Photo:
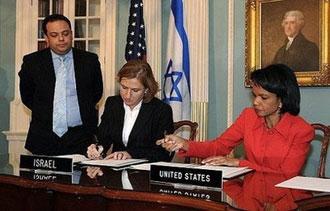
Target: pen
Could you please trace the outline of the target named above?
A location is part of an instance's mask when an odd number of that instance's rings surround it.
[[[167,130],[164,130],[164,138],[165,138],[167,134],[168,136],[167,131]]]
[[[164,143],[163,139],[164,140],[166,138],[167,134],[167,130],[163,130],[165,131],[163,132],[164,138],[156,141],[156,145],[160,145]]]
[[[94,137],[97,153],[98,152],[100,154],[100,158],[103,159],[104,155],[103,149],[104,150],[103,146],[99,144],[99,142],[95,134]]]
[[[100,156],[103,160],[104,154],[103,149],[104,151],[104,149],[102,145],[96,145],[96,148],[99,153],[100,153]]]

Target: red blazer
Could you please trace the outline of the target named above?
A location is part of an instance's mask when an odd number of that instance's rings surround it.
[[[221,135],[214,140],[206,142],[190,142],[188,152],[180,151],[180,155],[205,158],[211,156],[221,155],[222,156],[229,154],[235,146],[243,142],[244,146],[246,159],[240,160],[239,165],[248,167],[258,171],[278,173],[283,173],[290,177],[298,174],[303,166],[310,147],[310,142],[314,136],[314,131],[311,125],[300,117],[285,113],[278,124],[273,129],[267,129],[264,118],[256,115],[254,108],[246,108],[240,115],[231,127],[230,127]]]
[[[312,197],[312,193],[305,191],[285,188],[281,188],[275,187],[275,185],[287,179],[281,174],[255,172],[244,176],[244,179],[234,179],[224,182],[223,187],[224,192],[232,199],[238,208],[246,210],[251,210],[255,211],[262,210],[268,210],[265,208],[273,207],[280,211],[289,210],[293,210],[297,208],[295,201]]]

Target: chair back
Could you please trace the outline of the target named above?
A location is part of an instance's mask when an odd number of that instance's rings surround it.
[[[317,176],[321,178],[325,178],[325,168],[326,164],[327,152],[329,144],[330,136],[330,127],[322,124],[317,123],[313,123],[312,125],[315,131],[316,138],[314,139],[320,141],[321,141],[321,150],[319,164],[317,172]],[[320,133],[321,131],[322,135],[321,139],[317,138],[317,137]]]
[[[196,140],[196,139],[198,124],[197,122],[193,122],[188,120],[184,120],[180,121],[174,122],[174,132],[178,132],[180,130],[185,131],[189,131],[189,140]],[[189,163],[191,162],[189,157],[186,157],[184,161],[184,163]],[[194,162],[198,162],[197,160]]]

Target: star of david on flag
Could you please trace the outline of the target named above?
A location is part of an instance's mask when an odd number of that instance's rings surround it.
[[[179,87],[178,87],[180,82],[182,78],[182,71],[174,71],[172,68],[172,61],[170,58],[166,72],[164,76],[165,78],[165,84],[169,83],[171,84],[167,86],[171,89],[168,96],[167,95],[167,94],[164,90],[164,101],[168,103],[170,103],[170,101],[175,101],[182,102],[182,95],[181,95]]]
[[[165,102],[171,105],[173,112],[173,117],[174,121],[185,120],[190,119],[191,104],[190,89],[190,72],[189,51],[188,38],[184,26],[184,17],[183,4],[182,0],[171,0],[171,13],[169,19],[169,32],[168,36],[167,57],[167,67],[164,76],[164,83],[163,90],[164,102]]]

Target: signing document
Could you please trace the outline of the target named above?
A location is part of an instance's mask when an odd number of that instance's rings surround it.
[[[101,160],[89,160],[80,162],[80,164],[85,165],[101,166],[105,166],[117,168],[128,166],[139,163],[147,162],[147,160],[143,159],[128,159],[122,160],[108,159],[105,159]]]
[[[298,189],[315,191],[326,192],[330,192],[330,179],[319,178],[313,177],[309,177],[297,176],[290,179],[276,185],[274,186],[278,187],[289,188]]]
[[[147,163],[136,165],[131,166],[131,168],[139,170],[143,170],[150,171],[150,166],[152,165],[165,166],[174,167],[185,168],[204,169],[209,170],[222,171],[223,177],[223,178],[227,179],[246,173],[253,170],[246,167],[238,167],[218,166],[204,165],[190,164],[180,163],[162,162],[156,162],[152,163]]]

